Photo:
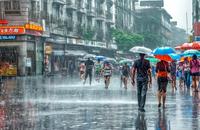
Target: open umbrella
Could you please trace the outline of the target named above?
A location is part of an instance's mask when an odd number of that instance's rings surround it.
[[[134,53],[139,53],[149,55],[151,54],[152,50],[148,48],[140,46],[136,46],[130,49],[130,51]]]
[[[169,54],[169,55],[172,59],[173,60],[177,60],[177,61],[181,59],[181,55],[173,53]]]
[[[98,60],[102,60],[100,61],[107,59],[103,56],[96,56],[95,59]]]
[[[195,42],[197,41],[190,43],[184,43],[181,45],[174,48],[177,50],[187,50],[191,49],[200,50],[200,42]]]
[[[183,53],[184,57],[186,55],[195,55],[193,54],[199,55],[200,53],[200,51],[192,49],[188,50],[187,50]]]
[[[157,49],[153,50],[153,54],[156,55],[167,55],[173,53],[175,53],[175,50],[173,48],[169,47],[158,47],[160,48],[155,48]]]
[[[134,61],[127,59],[123,59],[125,60],[122,60],[118,63],[123,64],[128,63],[132,63]]]
[[[162,60],[169,62],[173,61],[172,57],[168,54],[174,54],[175,52],[175,50],[173,48],[169,47],[159,47],[161,48],[156,48],[153,52],[154,55],[157,59]]]

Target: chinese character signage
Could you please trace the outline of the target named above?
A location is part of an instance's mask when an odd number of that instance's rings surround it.
[[[16,40],[16,36],[11,35],[5,36],[1,36],[0,34],[0,40]]]
[[[1,27],[0,28],[0,35],[16,35],[25,34],[25,28],[22,26],[3,26]]]

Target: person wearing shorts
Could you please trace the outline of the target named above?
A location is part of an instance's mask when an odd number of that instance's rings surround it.
[[[156,68],[157,77],[158,89],[158,106],[160,109],[161,105],[161,98],[162,100],[163,108],[165,108],[166,95],[168,82],[168,73],[170,72],[169,65],[166,61],[161,60],[161,61],[157,63]]]
[[[195,92],[198,92],[198,85],[199,81],[200,69],[200,62],[197,58],[197,55],[193,55],[192,60],[190,62],[190,67],[192,79],[192,85]]]
[[[112,74],[112,68],[109,62],[105,62],[103,69],[102,69],[104,77],[105,87],[107,89],[110,83],[110,78]]]

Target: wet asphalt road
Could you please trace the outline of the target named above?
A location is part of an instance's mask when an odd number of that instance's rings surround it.
[[[148,91],[147,99],[145,108],[147,112],[139,114],[137,106],[136,88],[129,85],[128,90],[126,90],[122,87],[120,87],[120,81],[118,77],[113,77],[110,86],[108,90],[104,89],[103,81],[100,83],[93,82],[91,86],[87,84],[83,85],[82,81],[59,76],[46,78],[40,77],[30,77],[13,79],[5,82],[3,94],[1,95],[0,110],[0,130],[200,130],[200,93],[194,93],[190,90],[180,88],[176,91],[171,90],[170,85],[168,88],[167,100],[165,109],[157,109],[156,87],[155,83]]]

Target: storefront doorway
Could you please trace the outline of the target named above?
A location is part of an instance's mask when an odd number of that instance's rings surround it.
[[[16,76],[19,74],[17,73],[18,67],[18,62],[19,48],[17,47],[0,47],[0,75],[3,76]]]

